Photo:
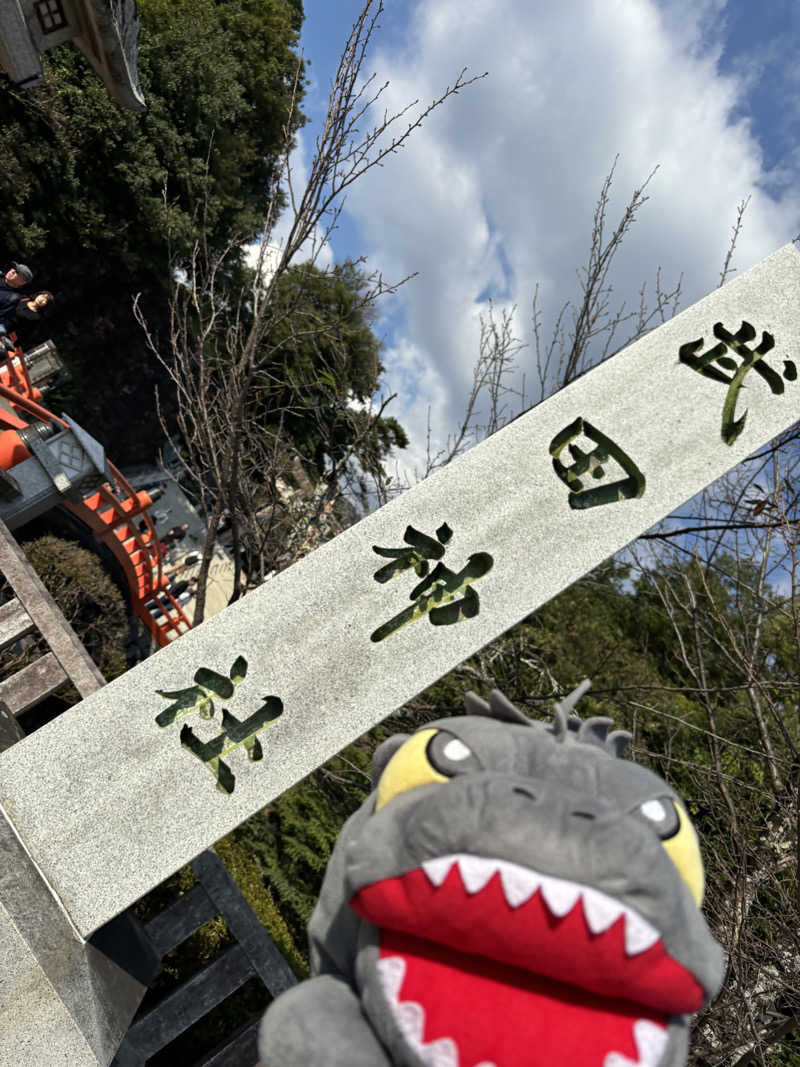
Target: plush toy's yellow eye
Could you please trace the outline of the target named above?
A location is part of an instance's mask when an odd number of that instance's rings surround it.
[[[673,798],[661,797],[643,802],[635,814],[651,825],[661,839],[662,845],[690,890],[698,908],[702,904],[704,889],[704,870],[697,836],[688,814],[680,803]]]
[[[700,851],[698,837],[688,814],[680,803],[676,801],[675,806],[678,813],[680,827],[674,836],[662,842],[663,846],[689,888],[698,907],[702,905],[704,893],[704,869]]]
[[[433,728],[422,730],[415,734],[396,751],[389,761],[379,780],[377,792],[376,811],[380,810],[385,804],[399,794],[423,785],[448,781],[448,777],[436,771],[428,760],[426,751],[429,742],[439,731]]]

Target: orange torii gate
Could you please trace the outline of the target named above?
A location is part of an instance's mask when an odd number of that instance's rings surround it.
[[[61,506],[73,514],[91,530],[96,539],[108,547],[121,565],[129,587],[132,608],[161,647],[191,628],[191,623],[176,600],[166,589],[168,582],[162,571],[161,558],[156,532],[147,510],[154,503],[147,492],[134,490],[116,467],[105,459],[110,478],[83,495],[71,493],[72,500],[64,497],[68,484],[59,484],[57,471],[53,481],[52,506]],[[23,494],[14,477],[14,468],[35,457],[48,469],[50,465],[46,442],[60,430],[72,431],[76,424],[54,415],[41,404],[42,393],[32,382],[24,354],[13,333],[8,336],[14,347],[0,363],[0,472],[5,472],[3,491],[7,500]],[[149,608],[158,605],[165,609],[157,621]],[[138,516],[143,517],[147,528],[141,533],[135,521]],[[161,597],[166,597],[167,604],[158,603]]]

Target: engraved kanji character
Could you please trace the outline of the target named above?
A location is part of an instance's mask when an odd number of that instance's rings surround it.
[[[705,342],[703,338],[682,345],[679,350],[679,360],[710,379],[727,384],[728,389],[722,412],[722,440],[731,446],[744,429],[747,411],[737,421],[734,417],[738,394],[746,375],[753,369],[768,384],[773,394],[778,395],[784,393],[784,384],[779,374],[764,361],[763,357],[774,348],[774,336],[763,330],[761,341],[753,351],[745,344],[756,338],[756,331],[751,324],[743,320],[737,334],[732,334],[719,322],[713,325],[714,336],[721,342],[701,355],[696,354]],[[796,365],[792,360],[784,359],[783,379],[794,381],[797,377]],[[730,350],[743,361],[738,365],[732,357],[726,354]],[[729,377],[725,371],[731,372]]]
[[[216,779],[218,790],[230,794],[234,791],[236,777],[222,758],[244,744],[251,763],[263,759],[263,750],[256,733],[282,715],[283,705],[279,698],[269,695],[261,707],[244,721],[237,720],[227,709],[222,708],[222,730],[217,736],[206,742],[199,741],[189,724],[183,724],[180,735],[181,744],[207,766]]]
[[[488,553],[479,552],[471,555],[466,565],[458,572],[454,572],[441,562],[447,544],[452,537],[452,530],[445,522],[436,532],[436,540],[408,525],[403,538],[410,548],[386,549],[373,545],[373,551],[382,556],[392,558],[393,562],[379,569],[374,575],[376,581],[384,583],[406,570],[413,568],[418,577],[423,578],[410,593],[411,605],[387,622],[376,629],[371,636],[372,642],[379,642],[406,625],[426,615],[432,625],[448,625],[476,616],[479,612],[480,603],[477,591],[470,584],[488,573],[494,562]],[[430,571],[429,560],[436,560],[436,566]],[[463,593],[461,600],[455,599]]]
[[[572,509],[584,509],[632,498],[639,498],[644,494],[646,483],[645,477],[635,464],[619,446],[580,416],[552,439],[549,449],[555,472],[570,490],[569,505]],[[603,464],[608,462],[611,457],[623,468],[628,477],[601,487],[585,488],[585,474],[598,481],[606,475]],[[596,447],[587,453],[571,442],[583,433],[597,443]],[[569,466],[564,465],[559,457],[566,447],[575,462]]]

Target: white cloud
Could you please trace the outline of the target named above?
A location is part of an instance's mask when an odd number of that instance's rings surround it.
[[[387,410],[387,414],[395,415],[409,436],[410,446],[402,452],[402,468],[413,472],[415,467],[421,478],[426,470],[427,460],[426,450],[428,405],[434,413],[447,403],[449,389],[434,364],[430,362],[420,348],[404,338],[396,346],[383,353],[382,358],[387,370],[384,380],[383,397],[396,392],[397,397]]]
[[[391,82],[379,109],[398,110],[415,97],[427,104],[465,66],[490,75],[442,105],[402,151],[353,186],[345,208],[360,226],[370,263],[391,280],[419,270],[420,276],[402,288],[390,306],[400,313],[385,353],[388,386],[408,390],[389,410],[408,428],[413,447],[397,458],[408,468],[424,466],[426,409],[430,403],[437,450],[457,425],[468,394],[478,345],[477,309],[487,293],[519,306],[524,339],[531,343],[530,302],[538,280],[546,343],[561,304],[580,295],[574,272],[587,261],[595,202],[616,153],[620,154],[606,220],[606,235],[612,233],[631,195],[657,163],[660,168],[648,188],[649,198],[616,258],[610,309],[638,307],[638,290],[645,279],[651,295],[658,265],[667,289],[684,273],[682,309],[717,286],[739,201],[752,194],[733,265],[743,271],[796,235],[800,192],[796,175],[777,184],[765,173],[759,143],[747,119],[731,119],[759,70],[749,67],[733,78],[717,71],[725,26],[723,0],[563,0],[558,4],[510,0],[427,0],[414,6],[406,38],[372,54],[368,68]],[[536,381],[533,344],[519,360],[531,386]]]
[[[261,269],[261,273],[265,285],[276,269],[280,258],[281,247],[277,244],[268,243],[265,249]],[[246,247],[245,254],[245,260],[248,266],[255,271],[257,267],[261,252],[262,242],[256,241]]]

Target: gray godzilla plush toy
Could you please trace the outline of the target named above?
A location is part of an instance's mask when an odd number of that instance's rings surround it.
[[[309,928],[312,977],[273,1001],[260,1024],[259,1051],[263,1067],[679,1067],[687,1061],[689,1017],[721,989],[725,960],[699,909],[705,880],[696,834],[681,800],[656,774],[620,757],[630,737],[605,718],[578,719],[570,710],[589,684],[587,680],[558,706],[552,724],[531,721],[495,689],[486,702],[470,692],[465,696],[466,716],[436,721],[412,734],[391,737],[377,749],[373,762],[374,791],[341,830]]]

